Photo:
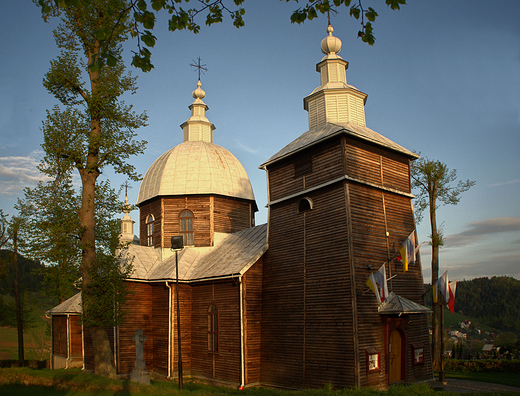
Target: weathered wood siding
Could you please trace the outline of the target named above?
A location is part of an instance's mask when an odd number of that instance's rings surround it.
[[[191,285],[193,295],[191,317],[191,347],[192,357],[191,372],[193,376],[234,384],[240,384],[240,364],[241,360],[240,351],[240,317],[239,304],[240,300],[238,280],[207,282]],[[218,352],[208,352],[208,309],[211,303],[217,305],[219,322],[218,327]]]
[[[179,215],[184,210],[189,210],[194,213],[193,226],[194,246],[212,246],[214,242],[214,232],[227,233],[236,232],[251,227],[254,219],[253,202],[224,196],[194,195],[190,196],[181,196],[158,197],[144,203],[140,208],[140,245],[147,246],[146,231],[146,217],[152,213],[155,219],[154,226],[154,247],[170,248],[171,236],[180,234],[180,226]]]
[[[320,387],[328,383],[341,387],[354,385],[354,340],[351,276],[349,265],[349,250],[347,242],[347,221],[343,183],[338,183],[305,195],[314,202],[313,210],[301,213],[296,212],[297,198],[282,202],[271,207],[270,222],[269,248],[264,265],[262,324],[262,355],[261,382],[270,385],[280,385],[298,388],[305,387]],[[338,150],[329,150],[329,154],[333,157]]]
[[[409,157],[353,138],[343,136],[315,146],[268,167],[269,189],[270,212],[269,247],[263,267],[262,352],[261,382],[265,384],[294,387],[320,387],[329,382],[336,386],[386,386],[388,373],[386,334],[373,292],[365,293],[367,276],[386,262],[387,277],[397,273],[398,277],[388,283],[390,291],[422,304],[422,277],[420,265],[410,266],[409,272],[403,273],[402,265],[394,260],[395,253],[414,228],[409,179]],[[425,314],[410,318],[405,330],[407,346],[428,339]],[[406,352],[406,378],[412,381],[429,380],[427,349],[425,344],[425,365],[411,367],[410,350]],[[375,349],[381,353],[381,371],[367,372],[366,353]],[[304,196],[311,199],[314,205],[312,210],[297,214],[296,203]],[[313,169],[301,165],[311,161]],[[323,186],[315,191],[307,191],[317,186]],[[333,184],[325,184],[343,179]]]
[[[164,376],[168,376],[168,350],[169,344],[168,340],[169,334],[169,290],[165,283],[152,283],[152,322],[153,344],[153,372]]]
[[[68,357],[67,344],[67,315],[52,315],[52,331],[53,355],[59,356],[67,358]]]
[[[143,343],[145,365],[150,372],[154,371],[154,345],[153,322],[153,309],[152,305],[153,285],[145,283],[128,282],[128,287],[133,288],[134,294],[126,304],[124,308],[128,313],[125,317],[125,323],[118,328],[118,374],[130,374],[135,364],[136,354],[135,341],[131,338],[135,336],[136,329],[143,329],[143,334],[148,339]]]
[[[192,375],[192,316],[193,292],[191,286],[186,284],[180,283],[179,288],[180,314],[181,340],[181,356],[183,372],[183,376],[188,376]],[[176,291],[176,285],[174,282],[172,285],[172,368],[172,377],[178,378],[178,341],[177,318]]]
[[[162,216],[163,212],[161,206],[161,199],[155,199],[146,202],[140,206],[140,218],[139,223],[140,241],[140,245],[144,246],[148,246],[147,235],[147,230],[146,219],[150,214],[154,216],[153,243],[153,247],[161,247],[161,224],[163,220]]]
[[[263,263],[263,256],[245,273],[242,279],[243,289],[244,331],[245,343],[245,384],[256,384],[260,382],[261,352],[261,335],[262,313],[262,285]]]
[[[70,315],[69,318],[70,345],[70,356],[74,358],[83,357],[83,349],[82,328],[81,321],[80,317],[74,315]]]
[[[269,200],[274,201],[319,185],[341,176],[344,175],[343,168],[342,151],[337,138],[317,146],[313,146],[312,149],[303,151],[296,156],[275,164],[269,168]],[[298,167],[310,163],[312,171],[302,176],[296,177]]]
[[[395,256],[404,241],[414,229],[414,221],[410,197],[382,189],[376,187],[380,186],[407,194],[410,190],[408,158],[352,139],[347,139],[345,146],[347,176],[366,183],[348,182],[347,195],[350,207],[354,252],[353,256],[356,276],[356,288],[359,294],[357,302],[359,338],[360,386],[372,386],[387,384],[387,360],[388,350],[385,341],[389,336],[381,325],[381,318],[377,311],[377,302],[372,292],[360,294],[367,289],[365,283],[368,276],[386,262],[387,277],[397,274],[397,277],[389,281],[389,291],[421,304],[425,303],[422,297],[423,279],[420,265],[410,265],[408,271],[404,273],[402,264],[395,261]],[[402,332],[406,334],[407,350],[405,358],[406,370],[406,380],[414,382],[431,378],[429,371],[431,357],[427,348],[428,333],[425,315],[410,315],[410,322]],[[368,373],[365,369],[366,348],[377,348],[381,353],[381,371]],[[411,352],[411,345],[418,342],[425,343],[425,364],[412,367]]]
[[[240,231],[249,228],[253,226],[254,214],[252,207],[252,203],[248,201],[221,196],[215,196],[214,199],[213,209],[214,217],[214,231],[222,233],[231,233]]]

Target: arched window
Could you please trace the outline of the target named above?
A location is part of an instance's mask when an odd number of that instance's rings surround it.
[[[218,328],[219,322],[218,313],[218,309],[215,304],[211,304],[208,309],[208,351],[213,352],[218,352]]]
[[[180,233],[183,237],[183,242],[184,246],[193,245],[193,220],[194,216],[192,212],[188,210],[185,210],[180,213],[179,217],[180,221]]]
[[[153,246],[153,234],[154,222],[155,220],[153,215],[149,214],[146,219],[146,223],[147,241],[147,246]]]
[[[313,209],[313,203],[311,199],[309,198],[302,198],[297,204],[297,213],[301,213],[307,211],[309,211]]]

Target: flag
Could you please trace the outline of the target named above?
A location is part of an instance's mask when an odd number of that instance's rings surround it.
[[[456,293],[456,281],[452,281],[454,282],[450,282],[448,286],[449,288],[449,297],[448,308],[450,309],[451,313],[454,313],[455,291]]]
[[[403,268],[406,273],[409,263],[415,263],[416,257],[416,252],[414,232],[412,232],[404,242],[400,249],[399,253],[398,260],[403,262]]]
[[[417,255],[417,252],[418,254],[420,247],[426,242],[422,242],[417,246],[415,248],[415,255]]]
[[[448,285],[448,277],[447,270],[436,282],[437,287],[442,294],[444,298],[445,302],[449,302],[449,298],[450,298],[449,294]]]
[[[385,298],[389,297],[388,296],[388,290],[386,276],[385,268],[385,264],[383,264],[379,269],[378,271],[374,273],[374,278],[377,284],[380,286],[381,290],[381,301],[385,302]]]
[[[366,282],[366,285],[375,293],[378,303],[381,303],[381,298],[378,290],[376,281],[373,273],[370,273],[370,274]]]

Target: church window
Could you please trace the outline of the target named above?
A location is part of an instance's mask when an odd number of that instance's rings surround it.
[[[183,237],[183,242],[184,246],[193,245],[193,220],[194,216],[192,212],[188,210],[183,210],[179,216],[180,220],[180,233]]]
[[[147,216],[146,221],[147,242],[147,246],[153,246],[153,234],[154,222],[155,220],[153,215],[151,214]]]
[[[309,211],[313,209],[313,203],[311,199],[309,198],[304,198],[297,202],[297,213],[303,213],[301,212]]]
[[[208,309],[208,351],[213,352],[218,352],[218,309],[215,304],[211,304]]]

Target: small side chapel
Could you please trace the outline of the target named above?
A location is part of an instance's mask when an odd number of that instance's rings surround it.
[[[245,169],[229,151],[213,143],[214,126],[206,117],[205,93],[199,81],[193,95],[190,118],[182,124],[183,142],[161,155],[146,172],[138,194],[140,240],[133,235],[133,221],[127,212],[122,221],[122,239],[131,242],[127,254],[134,259],[135,272],[127,281],[136,292],[128,303],[125,324],[108,330],[116,371],[123,376],[130,376],[136,357],[135,331],[142,328],[144,361],[147,370],[155,376],[178,379],[177,308],[179,308],[183,378],[240,387],[257,385],[290,388],[337,387],[386,387],[391,384],[428,381],[433,378],[427,317],[428,309],[423,306],[423,277],[419,260],[406,270],[395,258],[402,244],[415,229],[410,181],[410,163],[419,156],[365,126],[364,106],[368,96],[346,82],[348,63],[339,56],[341,44],[330,25],[320,47],[325,57],[316,65],[321,84],[304,99],[310,128],[259,166],[268,174],[268,224],[255,226],[256,201]],[[95,367],[89,330],[72,319],[81,311],[81,298],[79,294],[49,311],[52,316],[52,363],[55,368],[81,364],[88,371]],[[367,277],[383,267],[391,293],[381,305],[366,285]],[[176,306],[176,256],[170,248],[170,237],[181,235],[185,246],[178,254],[180,307]]]

